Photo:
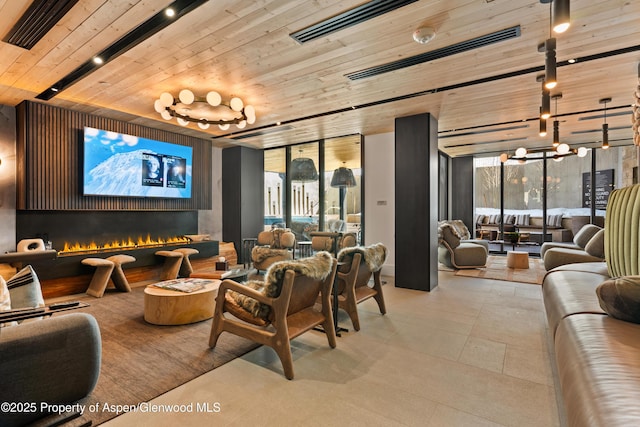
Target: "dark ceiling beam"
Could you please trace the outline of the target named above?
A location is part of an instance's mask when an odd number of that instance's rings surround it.
[[[208,1],[209,0],[176,0],[103,50],[58,81],[35,97],[42,100],[49,100],[78,81],[86,77],[93,72],[139,44],[176,21],[180,18]],[[168,16],[166,11],[171,8],[174,12],[174,16]],[[95,63],[94,58],[100,58],[101,63]]]

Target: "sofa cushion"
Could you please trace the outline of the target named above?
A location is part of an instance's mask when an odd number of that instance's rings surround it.
[[[610,194],[607,204],[607,214],[605,218],[605,256],[609,270],[609,277],[615,277],[634,275],[640,275],[640,258],[638,254],[640,247],[640,234],[638,228],[640,213],[640,183],[614,190]]]
[[[613,278],[605,281],[596,288],[596,292],[600,306],[609,315],[617,319],[635,323],[640,323],[640,276],[624,276],[617,278]]]
[[[0,311],[7,311],[11,309],[11,301],[10,294],[5,281],[4,278],[0,277]]]
[[[578,231],[574,237],[573,242],[581,248],[585,248],[590,239],[602,228],[598,226],[593,224],[586,224]]]
[[[599,304],[594,291],[601,283],[609,278],[607,274],[606,263],[594,263],[572,264],[556,268],[546,274],[542,287],[543,299],[550,331],[554,337],[558,326],[565,317],[580,313],[606,314]]]
[[[11,293],[11,308],[42,307],[45,305],[39,280],[35,272],[31,266],[27,265],[6,282],[8,288]]]
[[[605,315],[577,314],[563,320],[558,328],[555,339],[556,358],[560,387],[566,410],[566,426],[627,426],[640,425],[640,386],[640,339],[640,325],[621,321]]]
[[[591,238],[585,247],[585,250],[589,255],[600,258],[604,258],[605,254],[604,253],[604,236],[605,230],[601,229]]]
[[[526,226],[530,225],[530,214],[523,214],[519,215],[515,215],[515,225],[520,226]]]
[[[547,215],[547,226],[550,227],[558,228],[562,227],[562,219],[563,215],[561,214],[557,214],[559,215]]]
[[[11,301],[10,294],[7,287],[6,283],[3,277],[0,276],[0,312],[7,311],[11,309]],[[3,323],[0,323],[0,327],[12,326],[18,323],[16,322],[7,322]]]
[[[450,248],[453,249],[457,248],[460,244],[461,237],[460,236],[452,225],[447,223],[439,225],[438,229],[440,238],[447,243]]]
[[[574,249],[558,247],[548,249],[545,253],[543,260],[545,268],[548,271],[567,264],[600,262],[604,261],[602,258],[590,255],[585,251],[581,249]]]
[[[544,242],[540,248],[540,256],[543,260],[547,251],[553,248],[564,248],[571,249],[582,250],[585,248],[579,246],[574,243],[570,242]]]
[[[493,214],[488,216],[488,223],[491,224],[500,224],[501,222],[501,216],[498,214]]]

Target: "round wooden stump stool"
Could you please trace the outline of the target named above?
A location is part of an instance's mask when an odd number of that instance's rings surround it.
[[[529,261],[528,252],[518,251],[507,251],[507,267],[515,269],[529,269]]]

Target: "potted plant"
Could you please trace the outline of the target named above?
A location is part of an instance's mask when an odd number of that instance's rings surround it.
[[[504,235],[504,240],[513,244],[518,243],[520,238],[520,233],[518,232],[505,232]]]

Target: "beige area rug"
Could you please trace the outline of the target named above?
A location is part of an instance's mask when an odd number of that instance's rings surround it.
[[[107,292],[103,298],[81,297],[81,301],[89,303],[91,307],[75,310],[89,313],[97,319],[101,332],[103,349],[101,371],[96,388],[90,396],[80,403],[87,405],[98,405],[99,410],[85,413],[81,418],[73,421],[69,426],[74,426],[91,421],[94,426],[104,422],[118,415],[117,405],[136,405],[150,400],[230,361],[257,347],[254,342],[226,333],[222,334],[214,351],[207,347],[212,320],[206,320],[195,324],[175,326],[157,326],[146,323],[143,318],[144,300],[144,287],[135,287],[131,293]],[[117,409],[105,408],[105,402]]]
[[[542,260],[538,258],[529,257],[529,269],[517,269],[507,268],[506,263],[506,256],[489,255],[486,268],[470,269],[464,269],[456,271],[455,275],[458,276],[480,278],[509,281],[536,284],[542,284],[546,271]]]

